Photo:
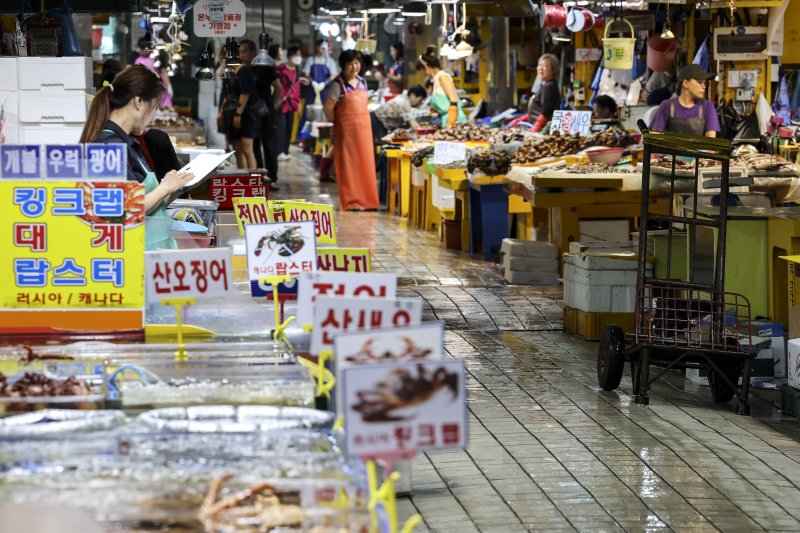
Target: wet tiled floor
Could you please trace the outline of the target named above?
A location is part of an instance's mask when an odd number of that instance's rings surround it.
[[[628,371],[618,391],[604,392],[596,383],[596,344],[574,338],[561,332],[562,292],[559,287],[507,286],[499,266],[442,248],[437,235],[410,229],[404,219],[381,213],[337,213],[340,246],[369,246],[373,253],[373,270],[398,274],[401,295],[423,297],[425,320],[443,320],[447,329],[445,340],[448,355],[465,360],[469,374],[469,446],[462,452],[424,454],[412,462],[412,494],[399,502],[403,518],[419,511],[425,521],[416,531],[446,532],[599,531],[800,531],[800,423],[754,398],[752,417],[736,416],[732,404],[714,405],[706,388],[688,382],[675,372],[653,385],[649,407],[633,403]],[[274,198],[305,197],[335,201],[335,186],[316,184],[303,155],[282,166],[282,190]]]

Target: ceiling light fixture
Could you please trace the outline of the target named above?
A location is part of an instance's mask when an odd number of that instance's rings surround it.
[[[274,66],[275,63],[272,57],[268,55],[268,50],[270,39],[269,35],[266,32],[265,25],[264,4],[265,0],[261,0],[261,19],[262,31],[259,35],[259,51],[257,55],[253,60],[251,64],[257,66]]]
[[[226,39],[226,55],[225,60],[226,66],[232,67],[242,65],[242,61],[238,54],[238,44],[233,36]]]
[[[195,79],[199,81],[206,81],[213,80],[215,76],[213,71],[210,67],[210,55],[208,49],[208,43],[199,57],[196,64],[200,68],[195,74]]]

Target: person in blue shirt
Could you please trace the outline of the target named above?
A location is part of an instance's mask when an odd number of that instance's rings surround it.
[[[134,136],[143,134],[155,115],[163,96],[164,88],[159,77],[143,65],[135,65],[126,68],[116,75],[111,83],[101,89],[94,98],[80,139],[80,143],[118,143],[127,145],[127,180],[143,183],[145,190],[145,214],[149,218],[146,223],[146,249],[175,248],[170,235],[170,222],[166,208],[186,184],[194,178],[193,174],[173,170],[166,173],[160,183],[148,164],[139,142]]]

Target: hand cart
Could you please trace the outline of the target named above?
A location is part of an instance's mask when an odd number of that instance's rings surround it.
[[[752,360],[758,351],[752,344],[750,305],[745,296],[724,291],[727,215],[729,192],[729,164],[731,145],[728,140],[656,132],[644,129],[644,146],[638,268],[635,309],[635,331],[628,333],[634,344],[626,348],[625,332],[616,325],[607,326],[600,341],[597,365],[598,382],[603,389],[611,391],[619,387],[626,360],[630,362],[634,398],[636,403],[648,405],[650,385],[669,371],[678,368],[698,368],[707,370],[712,398],[717,403],[729,402],[738,392],[737,414],[748,415],[750,410],[748,401]],[[707,218],[698,218],[697,202],[700,177],[700,162],[703,158],[721,163],[720,196],[718,215]],[[657,215],[648,211],[651,182],[651,154],[671,155],[671,174],[663,177],[671,198],[669,215]],[[650,277],[647,270],[648,228],[654,222],[667,226],[666,279]],[[688,237],[688,280],[671,278],[673,246],[686,246],[685,241],[672,237],[683,226]],[[716,232],[716,251],[705,252],[714,258],[711,265],[698,262],[698,230]],[[692,206],[679,213],[675,212],[676,179],[688,180],[679,187],[684,190],[694,182]],[[694,178],[676,176],[676,158],[694,160]],[[661,371],[651,378],[650,365],[659,366]]]

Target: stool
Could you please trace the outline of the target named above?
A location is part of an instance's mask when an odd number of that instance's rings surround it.
[[[498,254],[503,239],[508,237],[509,232],[508,223],[508,196],[503,182],[478,184],[470,181],[468,190],[470,215],[469,252],[475,254],[481,246],[485,260],[491,260]]]

